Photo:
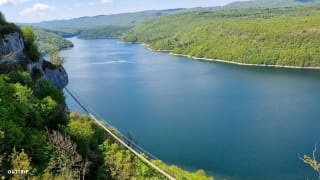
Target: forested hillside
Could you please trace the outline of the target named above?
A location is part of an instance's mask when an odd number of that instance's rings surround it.
[[[32,30],[36,38],[36,44],[41,52],[47,53],[52,50],[60,50],[69,48],[74,46],[73,45],[72,42],[63,38],[62,37],[52,33],[44,31],[44,30],[37,28],[32,28]]]
[[[316,67],[320,67],[320,55],[318,46],[320,43],[320,4],[311,6],[299,6],[279,8],[254,8],[211,11],[200,10],[198,11],[175,14],[148,21],[140,24],[124,35],[124,40],[130,42],[147,43],[151,49],[166,50],[174,53],[192,56],[200,58],[217,59],[241,63],[271,65],[289,66]]]
[[[178,8],[179,9],[156,10],[143,11],[139,12],[117,14],[107,15],[100,15],[92,17],[83,17],[67,20],[60,20],[48,21],[37,23],[25,24],[45,29],[45,31],[53,33],[63,37],[68,37],[75,36],[79,35],[79,38],[89,39],[108,38],[112,38],[121,36],[125,32],[132,27],[144,21],[156,18],[162,16],[183,12],[201,10],[208,10],[212,11],[224,9],[235,9],[239,8],[260,7],[270,8],[279,7],[291,6],[296,5],[315,4],[320,2],[320,0],[253,0],[249,1],[244,1],[234,2],[224,6],[210,7],[200,7],[188,9]]]
[[[119,38],[126,32],[132,28],[132,26],[105,26],[103,27],[99,27],[91,29],[84,31],[79,34],[78,38],[83,39],[94,39],[113,38]]]
[[[297,5],[303,5],[319,3],[320,1],[320,0],[251,0],[247,1],[240,1],[232,3],[229,4],[224,7],[227,8],[242,8],[259,7],[269,7],[267,8],[281,7]]]

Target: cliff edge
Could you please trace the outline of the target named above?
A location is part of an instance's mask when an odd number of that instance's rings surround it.
[[[68,76],[65,70],[62,66],[54,66],[51,62],[47,61],[42,57],[38,61],[29,57],[28,58],[26,47],[26,41],[24,37],[22,32],[17,28],[8,33],[2,33],[0,39],[0,64],[8,63],[13,62],[23,64],[26,68],[29,73],[32,74],[38,73],[41,77],[39,78],[45,78],[53,84],[57,88],[61,90],[68,85]]]

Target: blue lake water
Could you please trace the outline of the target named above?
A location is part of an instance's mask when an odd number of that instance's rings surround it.
[[[69,75],[69,87],[76,92],[87,105],[124,134],[130,133],[139,144],[157,157],[170,164],[176,164],[189,170],[203,169],[209,174],[219,178],[224,177],[231,179],[308,179],[315,178],[313,171],[298,158],[306,153],[311,154],[315,143],[320,141],[320,70],[308,70],[256,67],[247,67],[222,63],[193,60],[188,58],[175,56],[165,53],[149,51],[146,47],[136,44],[126,44],[117,39],[93,40],[82,40],[71,38],[76,47],[62,52],[66,59],[65,67]],[[71,109],[76,110],[80,109],[68,98],[68,103]]]

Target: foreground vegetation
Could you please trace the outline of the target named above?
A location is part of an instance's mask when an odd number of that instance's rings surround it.
[[[148,44],[150,48],[158,50],[166,50],[176,54],[180,54],[209,59],[219,59],[241,63],[272,65],[289,66],[316,67],[320,66],[320,52],[318,46],[320,43],[320,5],[312,6],[300,6],[280,8],[257,8],[226,10],[212,11],[201,10],[192,12],[180,13],[162,17],[139,24],[130,31],[124,35],[124,40],[130,42],[136,42]]]
[[[43,179],[71,179],[84,177],[88,179],[130,179],[134,178],[143,179],[166,179],[144,163],[133,154],[117,143],[100,127],[92,120],[86,116],[74,113],[67,115],[64,95],[44,79],[34,79],[19,65],[10,63],[5,65],[0,65],[1,69],[0,82],[0,112],[1,116],[0,121],[0,174],[8,178],[19,179],[23,177]],[[174,175],[179,179],[208,179],[203,172],[190,173],[182,170],[176,167],[169,167],[161,162],[161,167]],[[18,169],[29,170],[28,174],[21,175],[19,174],[11,175],[6,172],[11,169]]]
[[[9,62],[0,65],[0,174],[2,179],[55,179],[59,180],[84,179],[166,179],[139,159],[139,158],[119,144],[91,119],[87,116],[75,113],[68,112],[64,94],[45,79],[43,75],[39,72],[30,73],[26,71],[29,61],[23,63]],[[35,38],[30,28],[24,28],[23,33],[17,27],[12,24],[7,25],[3,17],[0,16],[3,20],[0,24],[0,27],[7,27],[0,32],[3,37],[7,33],[17,32],[24,34],[24,42],[27,49],[26,53],[27,59],[38,58],[30,62],[37,62],[39,57],[39,52],[35,45]],[[157,161],[157,164],[179,179],[213,179],[206,176],[203,171],[193,173],[187,172],[175,166],[170,167]],[[28,173],[9,173],[13,170],[23,170]],[[53,51],[51,56],[57,59],[62,58]]]

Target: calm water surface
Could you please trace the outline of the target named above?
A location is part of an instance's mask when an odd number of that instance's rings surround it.
[[[69,87],[75,91],[80,97],[87,104],[106,120],[125,134],[130,133],[142,147],[169,164],[176,164],[191,170],[202,168],[215,177],[227,177],[231,179],[308,179],[314,178],[312,170],[298,158],[305,153],[311,153],[315,143],[320,141],[320,71],[274,68],[248,67],[219,63],[194,60],[183,57],[177,57],[165,53],[148,51],[144,46],[136,44],[125,44],[116,39],[98,40],[80,40],[72,38],[75,48],[61,52],[68,62],[64,65],[68,71],[70,82]],[[69,99],[68,103],[72,110],[80,109]]]

